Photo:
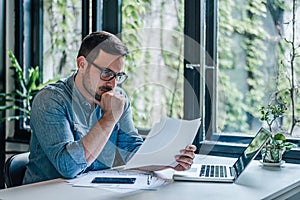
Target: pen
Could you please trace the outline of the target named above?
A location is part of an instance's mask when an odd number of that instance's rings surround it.
[[[152,175],[148,175],[147,184],[148,185],[150,185],[151,184],[152,176]]]

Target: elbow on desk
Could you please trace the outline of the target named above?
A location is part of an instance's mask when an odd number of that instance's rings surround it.
[[[73,153],[70,149],[69,151],[62,151],[56,154],[55,154],[53,162],[54,166],[59,174],[63,177],[62,178],[70,179],[74,178],[79,174],[81,174],[88,166],[85,157],[83,157],[82,153],[83,151],[79,153],[79,157],[78,155],[72,156],[74,152]],[[73,150],[76,151],[76,150],[77,149]]]
[[[79,166],[74,167],[74,165],[72,168],[72,165],[66,165],[68,166],[63,166],[59,167],[58,172],[61,174],[62,178],[70,179],[74,178],[79,174],[83,172],[85,170],[82,168],[77,167]]]
[[[60,170],[59,173],[61,174],[62,178],[69,179],[75,178],[78,174],[77,172],[73,171],[69,170],[71,171],[65,170]]]
[[[72,179],[75,178],[79,173],[80,175],[80,172],[74,171],[60,171],[59,173],[61,174],[62,178],[68,179]]]
[[[70,172],[65,173],[61,173],[61,172],[59,173],[63,176],[61,177],[67,179],[72,179],[76,177],[77,175],[78,174],[72,173],[68,173]]]

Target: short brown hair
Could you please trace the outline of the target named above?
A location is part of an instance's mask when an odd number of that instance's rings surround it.
[[[114,55],[126,56],[129,52],[128,49],[118,37],[110,33],[103,31],[99,31],[101,32],[93,32],[86,36],[83,40],[81,44],[80,48],[78,52],[77,58],[81,56],[85,56],[84,57],[89,59],[90,60],[94,60],[99,54],[100,50],[102,50],[107,53]]]

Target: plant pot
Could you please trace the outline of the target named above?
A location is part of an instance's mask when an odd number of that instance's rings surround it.
[[[285,151],[285,149],[281,149],[275,146],[266,146],[262,148],[261,153],[262,157],[262,161],[266,163],[280,163],[282,161],[282,157]]]

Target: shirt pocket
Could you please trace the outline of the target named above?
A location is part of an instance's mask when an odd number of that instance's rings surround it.
[[[74,140],[77,141],[79,140],[88,133],[89,129],[87,126],[81,124],[75,123],[74,126],[74,132],[73,130]]]

